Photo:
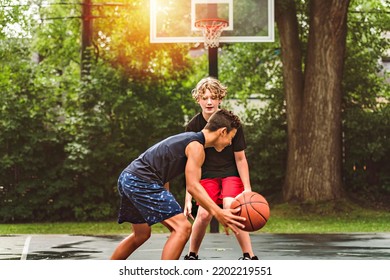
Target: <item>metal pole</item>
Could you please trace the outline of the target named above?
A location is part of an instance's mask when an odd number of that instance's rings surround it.
[[[91,0],[84,0],[82,7],[82,24],[81,57],[80,67],[81,71],[81,78],[90,74],[92,54],[91,45],[92,47],[92,37],[93,27],[92,22],[92,4]]]
[[[218,79],[218,48],[210,48],[210,46],[208,50],[209,68],[209,76],[213,77],[217,79]]]
[[[217,79],[218,79],[218,48],[213,48],[209,47],[208,49],[209,69],[209,76],[213,77]],[[210,233],[219,233],[219,222],[213,217],[210,223]],[[209,18],[216,18],[217,16],[217,8],[216,4],[209,4],[208,15]]]

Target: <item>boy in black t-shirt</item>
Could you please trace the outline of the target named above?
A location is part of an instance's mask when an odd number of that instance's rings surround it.
[[[229,209],[233,200],[236,196],[244,191],[251,191],[251,186],[249,176],[249,169],[245,153],[246,144],[244,135],[241,125],[232,141],[232,144],[219,153],[213,148],[208,148],[205,150],[206,158],[202,167],[201,184],[205,189],[213,201],[218,204],[222,204],[224,209]],[[227,92],[227,88],[220,83],[220,81],[214,78],[209,77],[201,80],[192,92],[192,95],[203,111],[192,118],[186,127],[186,131],[190,131],[197,132],[202,130],[213,113],[218,110],[219,106]],[[185,257],[186,260],[194,260],[198,259],[198,253],[208,225],[212,218],[211,214],[200,205],[194,222],[190,242],[189,252]],[[258,259],[253,252],[249,232],[241,231],[236,236],[243,253],[243,256],[239,259],[250,260],[254,260]],[[192,197],[187,191],[184,210],[185,215],[191,217],[192,205]]]

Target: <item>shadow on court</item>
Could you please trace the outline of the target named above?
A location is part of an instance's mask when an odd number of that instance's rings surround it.
[[[331,260],[390,260],[390,233],[376,233],[372,234],[356,233],[352,234],[252,234],[251,236],[254,252],[261,260],[306,260],[312,259]],[[1,235],[0,240],[0,260],[58,260],[62,259],[71,260],[104,260],[109,259],[116,245],[125,237],[124,235],[112,236],[53,235]],[[234,236],[222,234],[206,234],[199,256],[204,260],[235,260],[241,256],[241,251]],[[160,259],[163,246],[168,237],[168,234],[152,234],[151,238],[128,259],[141,260],[156,260]],[[182,254],[188,253],[188,242]]]

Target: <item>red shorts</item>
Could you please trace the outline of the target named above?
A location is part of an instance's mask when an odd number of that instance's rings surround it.
[[[230,176],[232,177],[218,178],[207,178],[200,181],[201,184],[209,195],[212,200],[218,204],[222,204],[223,198],[228,197],[235,197],[244,191],[244,187],[242,182],[240,178],[236,176]]]

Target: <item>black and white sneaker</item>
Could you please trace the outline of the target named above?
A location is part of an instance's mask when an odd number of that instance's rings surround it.
[[[194,252],[190,252],[189,254],[184,256],[184,260],[199,260],[198,255],[197,256]]]
[[[258,257],[256,256],[250,257],[249,253],[243,253],[243,256],[238,259],[241,260],[258,260]]]

